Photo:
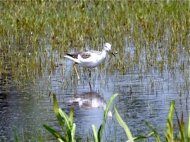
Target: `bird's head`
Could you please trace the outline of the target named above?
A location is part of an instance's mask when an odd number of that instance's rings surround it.
[[[109,43],[105,43],[104,46],[104,50],[111,53],[111,54],[115,56],[115,55],[111,50],[111,44]]]
[[[111,52],[111,44],[109,43],[105,43],[104,46],[104,50],[109,52],[110,50]]]

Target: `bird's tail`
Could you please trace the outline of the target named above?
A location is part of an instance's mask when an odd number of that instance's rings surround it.
[[[73,54],[66,54],[64,57],[69,59],[77,63],[79,63],[79,60],[77,58],[73,58],[75,57],[71,55]]]

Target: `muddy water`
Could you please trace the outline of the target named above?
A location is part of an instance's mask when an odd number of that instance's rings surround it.
[[[42,76],[35,80],[35,83],[26,82],[21,89],[19,88],[11,77],[11,73],[2,74],[0,80],[0,141],[14,141],[17,136],[20,141],[52,140],[52,138],[41,125],[48,124],[58,129],[59,129],[53,112],[52,99],[48,94],[52,92],[56,94],[60,105],[67,113],[71,107],[74,107],[74,116],[77,127],[77,135],[82,141],[87,140],[87,136],[89,136],[91,131],[91,125],[95,124],[98,128],[102,121],[105,104],[113,93],[120,93],[119,97],[115,100],[114,104],[134,135],[146,134],[150,131],[144,122],[147,121],[151,123],[162,135],[166,125],[166,120],[170,101],[175,100],[179,115],[183,112],[185,120],[187,120],[188,113],[190,112],[189,105],[190,76],[189,69],[189,55],[182,50],[178,54],[178,60],[175,64],[174,68],[169,68],[166,61],[163,71],[162,71],[157,67],[151,67],[147,70],[145,58],[147,52],[145,51],[141,53],[140,62],[131,67],[125,74],[120,73],[117,69],[111,74],[107,69],[107,68],[112,60],[107,60],[102,70],[100,68],[92,69],[90,79],[88,72],[79,67],[79,69],[81,80],[78,80],[72,68],[72,62],[70,61],[59,58],[55,60],[60,63],[51,74],[45,71]],[[113,117],[110,115],[105,133],[105,139],[108,141],[112,140],[121,141],[127,140],[125,134]],[[126,47],[127,54],[135,58],[135,49],[130,47]],[[116,60],[120,58],[118,53]],[[183,69],[179,68],[183,63]]]

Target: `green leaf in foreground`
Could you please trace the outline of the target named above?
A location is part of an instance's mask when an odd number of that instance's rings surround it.
[[[95,125],[93,123],[92,127],[94,138],[94,142],[98,142],[97,130],[96,129]]]
[[[167,120],[167,126],[166,137],[166,141],[171,142],[172,142],[174,138],[173,134],[174,135],[173,120],[173,116],[175,108],[175,101],[173,101],[170,103],[170,107]]]
[[[43,126],[44,126],[46,130],[48,130],[57,140],[58,138],[60,142],[65,141],[65,140],[58,131],[57,131],[53,129],[49,126],[44,124]]]
[[[131,132],[129,128],[125,122],[123,121],[116,108],[114,106],[114,113],[117,120],[120,125],[124,130],[130,142],[133,142],[135,138],[133,137]]]
[[[176,115],[178,124],[179,131],[180,133],[179,132],[180,136],[180,142],[185,142],[186,141],[185,134],[186,136],[185,129],[185,123],[183,119],[183,112],[180,120],[178,116],[176,109],[175,111]]]
[[[76,129],[76,125],[77,124],[73,123],[71,133],[71,138],[72,142],[75,142],[75,135]]]
[[[74,110],[75,109],[71,108],[69,114],[68,118],[69,116],[69,121],[70,125],[73,124],[74,119],[73,121],[74,117]]]
[[[60,134],[60,133],[49,126],[47,125],[42,125],[56,138],[61,142],[63,141],[66,142],[75,142],[75,138],[76,126],[74,122],[73,124],[73,109],[70,110],[69,116],[60,108],[59,107],[58,100],[57,102],[56,96],[57,95],[53,94],[53,99],[54,111],[60,126],[61,126],[63,133],[63,135]]]
[[[155,141],[157,142],[161,142],[160,137],[158,133],[155,128],[152,128],[154,127],[147,122],[144,123],[152,130],[152,131],[155,138]]]
[[[67,127],[67,129],[71,130],[71,127],[69,122],[69,118],[65,112],[61,110],[63,109],[59,108],[59,111],[58,109],[59,113],[64,120]]]
[[[61,127],[64,132],[64,122],[59,112],[59,105],[55,94],[53,94],[53,100],[54,112],[56,116],[60,126],[61,126]]]
[[[111,96],[108,102],[104,111],[104,117],[103,122],[100,126],[99,130],[98,131],[98,142],[101,142],[104,130],[106,122],[108,117],[108,113],[110,109],[111,105],[116,97],[119,95],[117,94],[115,94]]]
[[[190,142],[190,116],[189,114],[188,123],[188,142]]]

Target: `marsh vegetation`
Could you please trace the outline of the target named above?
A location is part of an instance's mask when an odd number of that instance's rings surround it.
[[[0,136],[0,140],[5,140],[12,138],[14,134],[7,131],[17,128],[23,131],[18,133],[22,140],[35,139],[35,135],[42,131],[40,138],[45,137],[46,132],[39,130],[42,126],[42,121],[47,120],[53,123],[55,122],[52,108],[51,97],[48,96],[49,91],[56,93],[63,109],[67,111],[71,108],[66,102],[80,94],[89,91],[88,82],[91,82],[93,90],[106,100],[113,94],[117,92],[121,94],[116,103],[119,112],[133,129],[135,134],[139,134],[145,129],[142,120],[152,121],[155,124],[160,123],[158,132],[165,128],[165,123],[170,100],[176,100],[176,110],[184,114],[185,121],[187,120],[189,111],[190,69],[190,5],[189,1],[117,1],[113,0],[105,1],[55,1],[49,2],[41,0],[37,1],[1,1],[0,4],[0,110],[0,128],[3,132]],[[63,58],[65,53],[73,51],[79,51],[89,49],[101,50],[102,46],[106,42],[110,42],[114,51],[117,52],[116,58],[110,58],[106,62],[96,69],[92,70],[92,76],[90,80],[84,68],[78,68],[82,79],[79,83],[72,69],[71,63]],[[90,123],[89,119],[99,117],[99,119],[93,119],[95,124],[99,124],[103,112],[99,111],[97,116],[91,115],[99,110],[88,110],[76,107],[75,118],[76,124],[79,128],[76,134],[82,137],[88,134],[88,127],[83,127],[86,123],[79,121],[83,119]],[[116,136],[124,133],[121,131],[117,131],[118,127],[113,124],[116,127],[106,130],[109,138],[108,132],[116,134],[112,138],[116,140],[122,140],[126,138],[119,138]],[[32,124],[33,119],[37,119],[35,125]],[[37,131],[34,126],[40,127]],[[21,121],[17,125],[17,120]],[[27,121],[31,123],[27,125]],[[86,116],[85,119],[82,114]]]

